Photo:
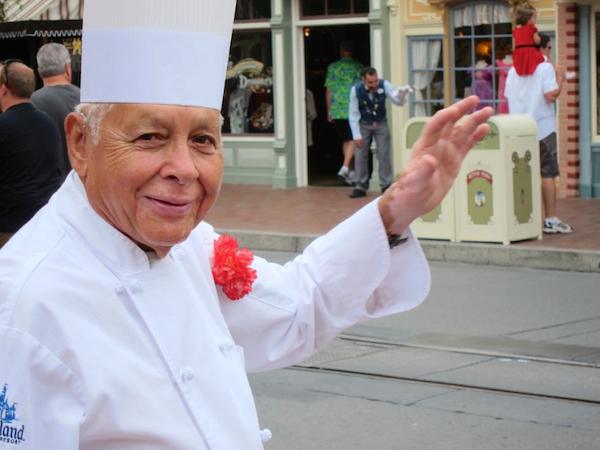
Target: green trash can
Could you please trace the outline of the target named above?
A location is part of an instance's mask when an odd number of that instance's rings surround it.
[[[434,239],[456,241],[455,210],[455,195],[453,186],[439,205],[431,211],[415,220],[410,227],[417,238]],[[425,125],[429,119],[428,117],[416,117],[407,121],[404,128],[402,154],[402,167],[404,167],[409,159],[414,144],[419,137]]]
[[[541,209],[541,189],[538,132],[536,121],[528,115],[507,114],[494,116],[489,121],[490,131],[482,141],[472,149],[466,157],[454,186],[455,198],[456,241],[495,242],[506,244],[525,239],[542,238]]]

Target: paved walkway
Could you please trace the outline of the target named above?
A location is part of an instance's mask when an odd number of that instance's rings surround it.
[[[309,239],[324,233],[368,202],[377,198],[375,193],[365,198],[355,199],[347,198],[351,188],[341,187],[313,187],[282,189],[273,189],[266,186],[225,184],[218,201],[206,219],[219,230],[238,231],[246,235],[305,237]],[[521,258],[524,266],[543,268],[557,268],[568,270],[600,271],[600,235],[597,231],[600,220],[600,199],[585,199],[575,198],[558,200],[558,211],[561,218],[574,227],[575,231],[572,235],[544,236],[544,240],[530,240],[514,243],[506,247],[499,244],[453,243],[441,241],[422,241],[431,259],[511,265]],[[265,245],[264,250],[295,250]]]

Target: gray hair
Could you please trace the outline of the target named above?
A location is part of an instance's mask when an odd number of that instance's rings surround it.
[[[110,103],[82,103],[76,106],[75,111],[83,117],[90,132],[91,137],[94,144],[98,144],[100,136],[100,130],[102,122],[109,111],[113,108],[114,104]]]
[[[102,122],[106,115],[115,105],[114,103],[81,103],[75,107],[75,112],[81,115],[84,119],[89,130],[94,144],[98,144],[100,136],[100,130]],[[219,114],[219,129],[221,129],[224,123],[224,118],[222,114]]]
[[[38,71],[41,77],[44,78],[62,74],[65,73],[65,65],[71,63],[70,55],[65,46],[59,43],[49,43],[42,46],[38,51],[36,58],[37,59]]]

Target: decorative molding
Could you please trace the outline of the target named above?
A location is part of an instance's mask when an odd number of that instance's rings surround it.
[[[273,58],[275,73],[275,87],[274,91],[275,97],[275,114],[276,120],[275,133],[275,137],[280,140],[284,140],[286,135],[286,120],[285,97],[285,85],[286,83],[284,71],[284,43],[283,32],[277,30],[274,34],[274,60]]]
[[[415,23],[421,22],[431,24],[431,22],[435,22],[442,23],[443,7],[441,6],[429,4],[428,0],[405,0],[406,10],[406,15],[408,22]]]
[[[398,11],[398,7],[397,0],[387,0],[386,6],[387,6],[391,16],[396,16]]]

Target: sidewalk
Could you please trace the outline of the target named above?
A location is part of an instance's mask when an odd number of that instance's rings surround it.
[[[267,186],[224,184],[220,197],[206,218],[217,230],[230,232],[238,237],[243,245],[262,250],[301,251],[313,238],[326,232],[353,213],[362,206],[376,198],[374,193],[365,198],[351,199],[347,196],[351,189],[344,187],[313,187],[282,189],[273,189]],[[528,240],[509,245],[476,243],[454,243],[443,241],[423,240],[422,243],[429,259],[485,264],[516,266],[535,268],[600,272],[600,235],[597,230],[600,223],[600,199],[574,199],[559,199],[558,210],[561,219],[573,226],[576,231],[570,235],[545,235],[543,240]]]

